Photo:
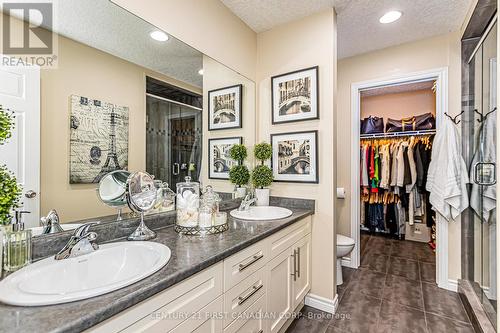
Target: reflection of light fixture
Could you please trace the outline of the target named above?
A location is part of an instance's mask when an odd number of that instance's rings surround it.
[[[164,42],[168,40],[169,39],[168,35],[165,32],[157,30],[156,31],[152,31],[150,34],[150,37],[157,41]]]
[[[398,11],[389,11],[380,18],[379,21],[380,23],[385,24],[391,23],[396,21],[402,16],[402,12]]]
[[[201,68],[198,72],[199,75],[203,75],[204,74],[204,70],[202,69]]]

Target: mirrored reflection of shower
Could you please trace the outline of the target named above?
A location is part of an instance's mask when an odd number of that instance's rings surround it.
[[[171,189],[175,189],[177,183],[183,181],[186,176],[190,176],[195,181],[199,181],[202,153],[202,96],[169,85],[154,79],[148,78],[146,102],[147,117],[146,132],[146,170],[156,178],[168,183]]]

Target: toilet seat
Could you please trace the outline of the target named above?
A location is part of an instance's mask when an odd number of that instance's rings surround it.
[[[351,238],[340,234],[337,234],[337,246],[353,246],[355,243],[354,239]]]

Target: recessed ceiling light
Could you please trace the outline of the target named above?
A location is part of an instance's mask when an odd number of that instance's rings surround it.
[[[385,24],[391,23],[396,21],[402,16],[402,12],[398,11],[389,11],[380,18],[379,21],[380,23]]]
[[[168,40],[169,39],[168,35],[165,32],[157,30],[151,32],[150,35],[151,38],[157,41],[164,42]]]
[[[198,72],[199,75],[203,75],[204,74],[204,70],[202,69],[201,68]]]

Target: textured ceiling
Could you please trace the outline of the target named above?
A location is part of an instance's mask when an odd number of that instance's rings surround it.
[[[221,0],[226,6],[256,32],[262,32],[281,24],[305,17],[330,7],[335,7],[338,17],[338,51],[339,59],[363,53],[458,30],[463,22],[473,0],[327,0]],[[380,24],[378,20],[388,10],[403,10],[403,16],[399,21],[386,25]]]
[[[425,81],[413,83],[394,85],[378,87],[379,88],[368,89],[361,92],[362,97],[374,96],[399,93],[403,93],[407,92],[432,89],[434,84],[434,80],[429,81]]]
[[[259,33],[270,29],[275,26],[311,15],[324,9],[333,7],[335,0],[221,0],[229,9],[243,20],[250,28]]]
[[[458,30],[464,21],[472,0],[340,0],[336,0],[335,5],[338,15],[338,39],[339,59],[408,42],[426,38]],[[401,19],[393,23],[384,25],[379,23],[378,19],[386,12],[392,10],[399,10],[403,12]]]
[[[197,73],[202,67],[202,53],[194,49],[171,36],[169,40],[163,43],[152,40],[149,36],[150,32],[157,28],[106,0],[53,0],[57,5],[57,26],[54,30],[64,36],[106,52],[131,62],[198,87],[202,88],[202,76]]]

